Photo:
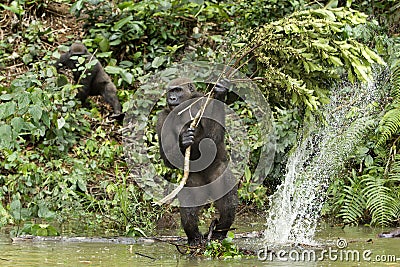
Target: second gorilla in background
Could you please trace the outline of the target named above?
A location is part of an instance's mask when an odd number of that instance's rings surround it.
[[[87,48],[82,43],[73,43],[68,52],[61,55],[60,59],[56,63],[57,72],[64,68],[72,70],[74,81],[82,85],[78,92],[77,96],[81,101],[84,104],[88,96],[102,95],[105,101],[112,106],[113,110],[112,118],[118,118],[122,117],[122,108],[117,96],[117,90],[110,78],[104,70],[102,66],[92,54],[88,52]],[[78,57],[84,57],[85,60],[81,65],[78,60]],[[90,65],[91,61],[94,65],[90,68],[86,69],[85,64]]]

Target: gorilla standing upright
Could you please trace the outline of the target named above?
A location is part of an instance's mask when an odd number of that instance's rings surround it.
[[[81,100],[82,104],[84,104],[88,96],[102,95],[105,101],[112,106],[113,110],[111,117],[116,118],[121,117],[122,108],[117,96],[115,86],[101,65],[97,60],[87,49],[82,43],[73,43],[68,52],[63,54],[56,63],[56,68],[59,72],[63,67],[72,70],[74,81],[82,85],[82,87],[78,89],[77,97]],[[81,65],[78,60],[78,57],[84,57],[85,60]],[[86,69],[85,64],[89,64],[90,68]],[[95,65],[90,66],[90,61]]]
[[[237,184],[230,171],[227,167],[229,162],[224,140],[225,130],[225,119],[224,102],[227,92],[226,82],[217,83],[214,87],[213,92],[214,98],[207,107],[196,128],[190,128],[191,121],[205,100],[202,93],[197,92],[192,80],[185,78],[178,78],[170,82],[166,89],[167,107],[158,115],[157,132],[159,140],[161,157],[166,165],[171,168],[183,168],[183,156],[187,147],[191,146],[190,165],[190,174],[185,186],[179,194],[181,222],[188,239],[189,245],[196,245],[201,243],[203,239],[198,227],[199,220],[198,216],[201,208],[208,202],[214,202],[220,216],[212,235],[212,239],[224,239],[233,222],[238,201],[237,192]]]

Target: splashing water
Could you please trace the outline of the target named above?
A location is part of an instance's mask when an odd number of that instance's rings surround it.
[[[266,244],[315,244],[314,235],[329,183],[338,172],[343,164],[355,151],[363,136],[373,126],[378,122],[374,120],[372,115],[377,112],[376,102],[379,98],[378,90],[379,86],[378,82],[372,82],[367,85],[347,84],[342,84],[333,89],[330,102],[324,109],[325,118],[324,127],[311,126],[304,130],[309,134],[303,134],[303,139],[295,150],[290,156],[286,168],[286,174],[283,182],[277,190],[270,198],[271,206],[267,216],[266,229],[264,233]]]

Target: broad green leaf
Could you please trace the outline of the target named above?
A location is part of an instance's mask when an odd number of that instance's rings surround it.
[[[55,213],[49,210],[47,206],[43,204],[39,204],[38,214],[39,218],[48,219],[53,219],[55,217]],[[48,226],[44,227],[47,228],[47,227]]]
[[[17,220],[21,220],[21,210],[22,206],[20,200],[17,198],[13,198],[13,199],[10,204],[10,212],[13,218]]]
[[[64,123],[66,123],[64,118],[62,117],[58,119],[57,120],[57,128],[60,129],[66,124]]]
[[[228,230],[227,237],[233,239],[234,239],[235,236],[233,232],[229,231]]]
[[[133,79],[133,75],[125,70],[122,70],[120,73],[123,80],[127,82],[128,84],[132,84]]]
[[[57,230],[57,229],[50,225],[47,227],[48,235],[49,236],[59,236],[60,234]]]
[[[105,69],[106,72],[110,74],[119,74],[122,69],[120,67],[110,66],[106,66]]]
[[[84,2],[84,0],[79,0],[77,1],[73,4],[71,8],[71,12],[73,13],[77,11],[79,11],[83,8]]]
[[[362,55],[368,62],[368,63],[372,64],[375,62],[371,59],[370,55],[365,51],[367,50],[362,48],[360,50]]]
[[[29,108],[29,112],[32,116],[33,120],[38,123],[42,116],[42,108],[39,106],[37,105],[35,105]]]
[[[170,67],[172,68],[168,68],[162,71],[160,75],[162,77],[167,77],[165,78],[171,77],[175,77],[173,76],[177,73],[178,69],[176,68]]]
[[[46,228],[41,228],[40,226],[39,230],[38,228],[35,234],[37,236],[48,236],[48,232]]]
[[[369,167],[373,165],[374,161],[372,157],[370,156],[372,155],[368,155],[365,157],[365,161],[364,159],[366,167]]]
[[[101,53],[96,53],[96,58],[110,58],[112,54],[112,52],[99,52]]]
[[[19,117],[14,117],[11,121],[11,126],[12,126],[15,133],[20,133],[21,129],[25,128],[24,127],[25,122],[23,118]]]
[[[99,43],[100,50],[103,52],[105,52],[109,51],[110,46],[109,41],[108,39],[103,37],[101,41]],[[98,56],[97,54],[96,57]]]
[[[325,41],[320,39],[314,41],[312,41],[312,45],[317,48],[324,50],[328,52],[335,52],[336,50],[335,48],[329,45],[330,44]]]
[[[78,60],[79,65],[82,65],[86,60],[86,58],[84,57],[78,57],[77,62]]]
[[[3,5],[5,4],[0,4],[0,7],[5,8],[3,9],[8,10],[18,15],[20,15],[24,14],[24,8],[20,5],[19,5],[18,1],[12,1],[10,5],[11,6]]]
[[[49,114],[47,112],[43,112],[41,117],[44,124],[47,128],[50,128],[50,121]]]
[[[367,47],[366,46],[364,51],[370,56],[370,58],[379,64],[383,65],[387,65],[386,64],[380,56],[373,51]]]
[[[153,68],[158,68],[167,60],[162,56],[158,57],[157,57],[153,60],[152,65]]]
[[[221,42],[219,43],[223,42],[223,40],[221,36],[222,35],[212,35],[211,38],[213,40],[216,42]]]
[[[121,38],[117,38],[116,40],[110,42],[110,46],[117,46],[121,44]]]
[[[311,13],[315,15],[319,15],[321,17],[332,21],[336,21],[336,17],[334,13],[333,12],[326,9],[315,9],[317,10],[312,10]]]
[[[371,80],[371,78],[367,73],[368,69],[362,65],[358,64],[352,64],[353,68],[354,66],[354,71],[357,75],[358,78],[363,81],[367,82]]]
[[[115,23],[113,27],[111,28],[113,31],[117,31],[130,21],[133,20],[133,16],[131,15],[129,16],[124,18]]]
[[[16,106],[15,102],[8,102],[0,104],[0,119],[4,119],[14,114],[16,110]]]
[[[84,192],[88,191],[87,190],[86,186],[86,182],[81,179],[79,179],[78,178],[77,183],[78,188]]]
[[[343,66],[343,64],[339,57],[333,56],[329,56],[329,60],[336,66]]]
[[[13,97],[13,95],[11,94],[3,94],[1,95],[0,96],[0,100],[2,100],[7,101],[12,99]]]
[[[30,98],[28,93],[25,92],[21,94],[18,99],[18,108],[22,110],[26,108],[27,108],[27,106],[31,103]]]

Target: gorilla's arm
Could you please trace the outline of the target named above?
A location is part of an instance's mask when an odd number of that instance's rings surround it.
[[[63,54],[62,54],[55,64],[55,66],[58,72],[59,72],[59,70],[64,68],[73,69],[75,66],[74,61],[73,63],[71,59],[70,61],[70,53],[68,52]]]
[[[163,140],[161,134],[163,125],[169,113],[168,109],[164,109],[158,114],[158,118],[156,128],[159,144],[160,155],[163,160],[165,165],[170,168],[175,169],[176,167],[170,163],[170,162],[166,156],[166,154],[172,154],[169,152],[173,151],[174,147],[177,143],[176,137],[174,137],[175,133],[173,132],[163,132]]]

